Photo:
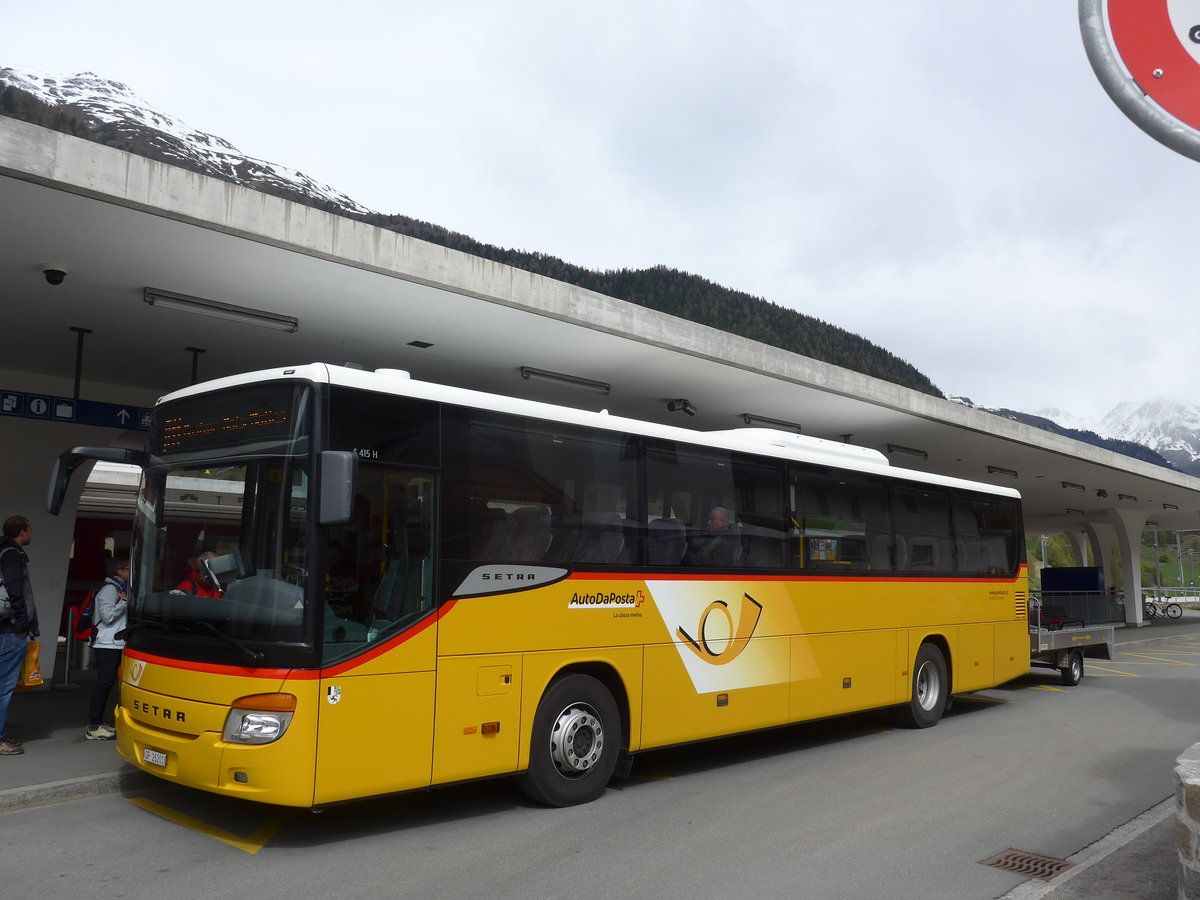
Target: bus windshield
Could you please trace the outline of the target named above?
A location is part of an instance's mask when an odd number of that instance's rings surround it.
[[[310,663],[313,646],[308,597],[309,568],[309,492],[308,441],[300,425],[304,401],[287,386],[273,386],[276,397],[249,396],[245,391],[182,400],[156,413],[156,431],[152,439],[152,464],[144,473],[135,514],[128,643],[132,648],[188,658],[245,665],[289,666]],[[220,418],[207,415],[210,408],[220,409]],[[267,416],[247,426],[249,416]]]

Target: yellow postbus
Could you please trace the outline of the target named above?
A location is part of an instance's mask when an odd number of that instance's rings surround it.
[[[888,706],[917,728],[936,724],[953,694],[995,686],[1029,670],[1021,501],[1014,490],[894,468],[876,451],[764,428],[701,432],[411,380],[402,371],[371,372],[314,364],[226,378],[177,391],[158,402],[146,451],[75,447],[56,462],[49,506],[57,513],[71,472],[88,459],[134,462],[143,468],[135,515],[131,596],[117,719],[117,747],[125,760],[166,780],[226,795],[290,806],[313,806],[508,774],[532,797],[551,806],[588,802],[639,751]]]

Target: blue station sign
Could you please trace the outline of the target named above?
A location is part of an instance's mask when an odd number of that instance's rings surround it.
[[[5,390],[0,390],[0,415],[47,421],[131,430],[150,430],[151,410],[127,404],[116,404]]]

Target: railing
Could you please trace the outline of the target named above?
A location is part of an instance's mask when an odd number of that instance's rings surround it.
[[[1143,597],[1148,600],[1155,599],[1168,600],[1185,605],[1190,604],[1200,605],[1200,591],[1192,587],[1170,588],[1143,586]]]
[[[1052,629],[1075,625],[1084,627],[1098,624],[1121,623],[1125,622],[1124,599],[1121,595],[1101,592],[1075,592],[1030,590],[1029,621],[1036,627]]]

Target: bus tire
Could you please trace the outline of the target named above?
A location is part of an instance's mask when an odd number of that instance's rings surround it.
[[[926,641],[918,650],[912,669],[912,689],[910,701],[901,710],[900,716],[902,724],[915,728],[926,728],[937,724],[946,708],[950,693],[947,667],[943,653],[935,644]]]
[[[1064,667],[1060,669],[1061,683],[1067,686],[1074,686],[1079,684],[1084,675],[1083,654],[1077,650],[1071,652],[1068,657],[1067,663]]]
[[[614,771],[621,748],[622,723],[617,705],[608,689],[596,679],[586,675],[574,674],[553,681],[539,703],[532,728],[529,768],[517,776],[517,786],[531,799],[549,806],[562,807],[589,802],[603,793]]]

